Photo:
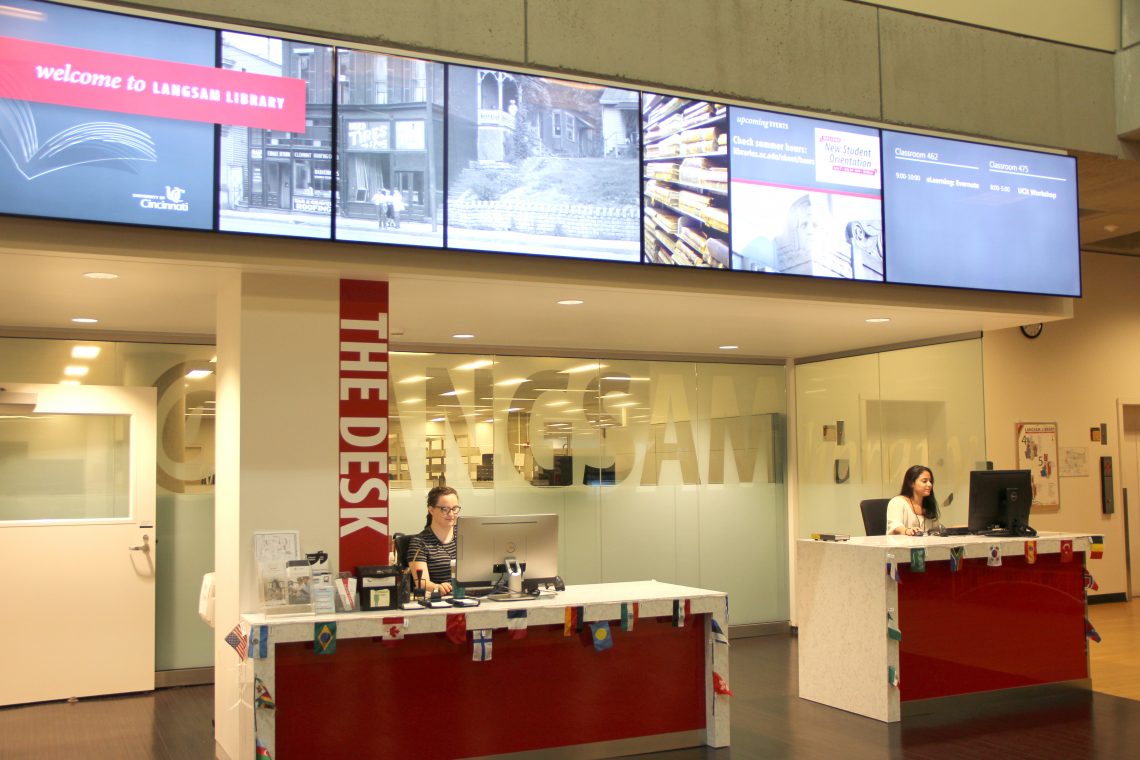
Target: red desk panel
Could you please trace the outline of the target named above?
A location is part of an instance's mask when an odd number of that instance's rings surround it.
[[[900,697],[905,701],[1088,678],[1085,632],[1084,553],[1075,551],[1071,562],[1063,563],[1059,554],[1038,554],[1036,564],[1027,564],[1023,557],[1003,557],[1001,567],[989,567],[984,559],[966,559],[958,572],[951,572],[949,561],[928,562],[924,573],[913,573],[907,564],[902,567],[898,586],[900,641]]]
[[[311,643],[279,644],[276,649],[276,760],[401,757],[423,759],[468,757],[705,729],[705,615],[690,615],[683,628],[675,628],[667,617],[640,619],[630,633],[612,625],[614,648],[595,652],[587,624],[582,634],[566,639],[561,626],[532,626],[525,639],[511,640],[503,629],[494,631],[492,660],[472,662],[470,635],[465,645],[452,644],[444,634],[411,635],[392,646],[372,639],[339,639],[334,655],[315,655]]]

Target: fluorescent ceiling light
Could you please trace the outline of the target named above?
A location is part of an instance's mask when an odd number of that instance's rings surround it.
[[[864,321],[869,324],[882,324],[891,322],[890,318],[879,317],[877,318],[868,318]]]
[[[69,365],[64,368],[64,375],[71,377],[85,377],[89,372],[89,368],[81,365]]]
[[[72,347],[71,356],[76,359],[86,359],[88,360],[97,358],[101,351],[101,347],[92,345],[77,345]]]
[[[95,324],[99,321],[97,318],[89,317],[75,317],[70,320],[74,323],[83,324]]]
[[[207,377],[213,373],[213,370],[203,369],[194,369],[187,372],[185,376],[188,379],[195,380],[199,380]]]
[[[721,350],[738,350],[740,346],[736,345],[727,344],[729,345],[722,345],[718,347]]]
[[[557,301],[557,305],[570,306],[574,306],[581,305],[585,302],[583,300],[575,299],[566,299]]]
[[[591,363],[559,371],[560,373],[571,374],[593,371],[597,371],[608,366],[600,363]]]
[[[83,277],[94,280],[109,280],[118,279],[120,276],[114,273],[93,271],[84,273]]]
[[[497,362],[490,360],[476,360],[458,366],[454,369],[461,370],[473,370],[488,367],[493,365]]]
[[[454,334],[451,336],[453,339],[466,340],[475,339],[475,334],[460,333],[458,334]]]

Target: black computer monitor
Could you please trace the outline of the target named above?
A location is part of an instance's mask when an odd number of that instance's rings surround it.
[[[985,531],[992,528],[1000,528],[1015,533],[1027,532],[1029,525],[1029,514],[1033,496],[1031,474],[1029,470],[978,470],[970,472],[968,527],[971,532]]]
[[[522,569],[524,586],[531,587],[554,581],[558,575],[558,516],[554,514],[534,514],[530,515],[508,515],[460,516],[456,529],[457,540],[456,581],[464,587],[494,586],[506,570],[505,558],[512,556]]]

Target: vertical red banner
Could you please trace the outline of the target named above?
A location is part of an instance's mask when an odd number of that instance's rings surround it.
[[[388,282],[340,280],[339,384],[339,569],[352,572],[358,565],[387,564],[389,548],[388,400],[389,358],[388,335]]]

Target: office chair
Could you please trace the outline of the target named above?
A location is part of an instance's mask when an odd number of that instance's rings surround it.
[[[397,565],[402,569],[407,568],[409,560],[408,555],[408,551],[411,535],[402,533],[395,533],[392,537],[396,547]]]
[[[859,502],[866,535],[886,535],[886,509],[889,499],[882,498],[868,499]]]

